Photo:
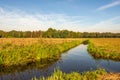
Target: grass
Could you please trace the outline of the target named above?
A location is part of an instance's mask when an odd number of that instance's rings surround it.
[[[9,71],[7,68],[13,69],[13,70],[15,69],[9,66],[23,66],[24,69],[24,65],[28,65],[27,66],[32,63],[34,63],[37,65],[35,66],[41,67],[42,64],[43,68],[44,66],[48,66],[44,63],[47,63],[47,61],[52,61],[51,63],[52,65],[53,60],[56,60],[60,58],[61,53],[70,49],[82,43],[87,44],[88,42],[88,50],[92,56],[93,56],[96,58],[102,58],[106,59],[119,60],[120,62],[120,38],[93,38],[88,40],[86,39],[50,39],[46,38],[42,39],[36,38],[1,38],[0,41],[0,71],[4,71],[7,70],[8,73]],[[102,69],[99,69],[99,70],[87,72],[85,72],[81,74],[76,72],[68,73],[68,74],[63,72],[60,70],[55,70],[53,74],[50,76],[46,78],[44,77],[39,79],[35,78],[32,79],[35,80],[79,80],[96,80],[98,79],[100,75],[106,74],[106,71]],[[34,62],[40,62],[42,63],[39,65]],[[2,70],[2,67],[7,67],[5,70]],[[43,63],[42,62],[43,60]]]
[[[8,67],[0,66],[0,75],[5,75],[10,73],[10,74],[14,73],[13,74],[17,72],[23,72],[27,70],[37,69],[46,70],[47,69],[58,61],[60,59],[42,59],[42,60],[30,63],[29,63],[26,65],[13,65]]]
[[[40,78],[39,79],[35,77],[31,79],[34,80],[98,80],[101,75],[105,75],[107,73],[104,69],[100,69],[93,71],[89,71],[81,73],[81,74],[77,72],[67,73],[62,72],[61,70],[57,69],[57,71],[56,69],[52,75],[48,77],[44,77]]]
[[[73,47],[78,45],[83,42],[85,44],[89,43],[88,48],[88,52],[89,50],[90,54],[96,58],[103,58],[107,59],[120,60],[120,42],[119,44],[120,38],[95,38],[89,39],[87,42],[87,39],[77,39],[69,38],[65,39],[59,38],[61,39],[55,38],[56,39],[52,38],[50,39],[46,38],[40,39],[42,38],[1,38],[0,41],[0,65],[7,67],[7,66],[18,65],[25,65],[33,62],[42,60],[43,59],[52,59],[57,58],[57,60],[60,56],[60,52],[61,53],[68,50]],[[90,44],[89,42],[90,40]]]
[[[120,80],[120,73],[106,73],[108,74],[101,75],[99,78],[99,80]]]
[[[41,39],[35,38],[37,39],[30,38],[32,39],[28,39],[22,38],[24,39],[1,39],[0,42],[1,43],[0,48],[0,65],[5,66],[3,67],[8,67],[14,65],[24,65],[34,62],[39,61],[43,59],[52,59],[57,58],[57,60],[60,56],[60,52],[61,53],[70,49],[71,48],[76,46],[80,44],[82,40],[78,39]]]
[[[104,38],[99,38],[97,39],[90,39],[90,42],[88,46],[88,50],[92,56],[94,56],[96,58],[100,58],[109,59],[116,60],[120,61],[120,41],[119,43],[120,39],[120,38],[106,38],[108,39]]]

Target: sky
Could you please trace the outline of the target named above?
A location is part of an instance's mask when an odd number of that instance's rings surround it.
[[[58,29],[61,30],[65,29],[74,31],[85,32],[120,32],[120,0],[0,0],[0,30],[9,31],[13,30],[22,31],[29,31],[42,30],[44,31],[51,27],[52,28]]]

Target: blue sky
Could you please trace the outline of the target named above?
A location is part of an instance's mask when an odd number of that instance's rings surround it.
[[[11,30],[20,30],[24,31],[31,30],[29,31],[38,30],[46,30],[50,27],[57,29],[66,29],[75,31],[79,31],[84,32],[84,31],[93,32],[120,32],[120,0],[0,0],[0,30],[10,31]]]

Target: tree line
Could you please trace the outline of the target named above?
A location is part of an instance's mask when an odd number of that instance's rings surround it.
[[[13,30],[8,32],[0,30],[0,38],[120,38],[120,33],[116,33],[106,32],[101,33],[99,32],[77,32],[66,30],[58,30],[50,28],[46,31],[40,31],[42,30],[36,31],[17,31]]]

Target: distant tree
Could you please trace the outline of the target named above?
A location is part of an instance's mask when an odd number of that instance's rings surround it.
[[[65,30],[57,30],[52,28],[48,28],[48,30],[46,31],[39,31],[41,30],[37,31],[17,31],[13,30],[8,32],[0,30],[0,39],[1,37],[4,38],[10,37],[19,38],[43,38],[41,37],[50,38],[120,38],[120,33],[116,33],[104,32],[105,33],[94,32],[88,33],[90,32],[77,32]]]
[[[0,34],[0,38],[2,38],[2,34]]]
[[[5,31],[0,30],[0,38],[2,38],[2,36],[4,32]]]

